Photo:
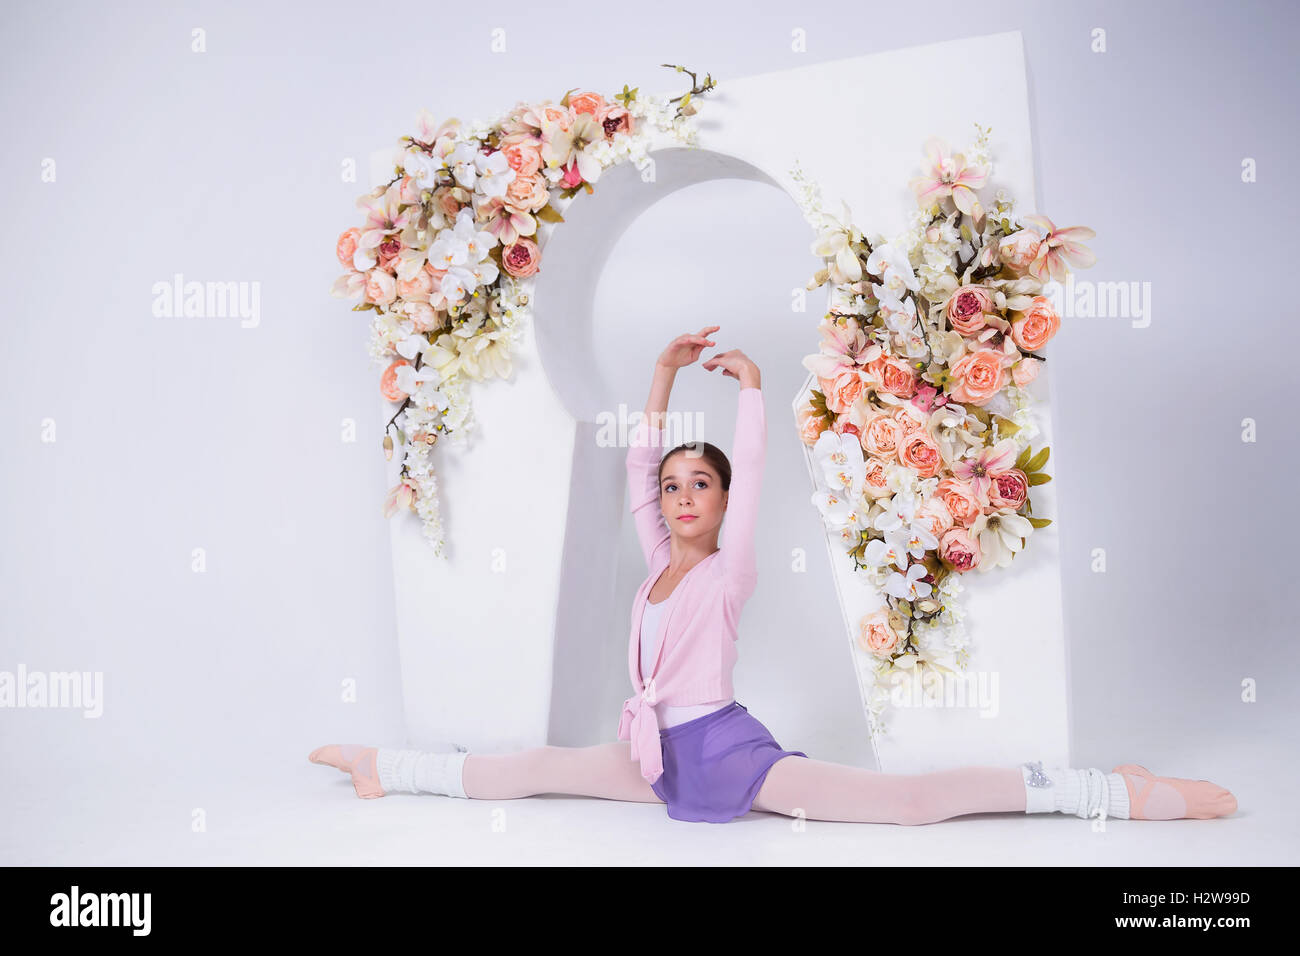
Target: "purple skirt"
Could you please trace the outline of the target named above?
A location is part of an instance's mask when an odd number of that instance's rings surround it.
[[[663,773],[651,786],[655,794],[666,803],[668,816],[681,821],[720,823],[727,822],[749,811],[772,765],[785,756],[808,756],[802,752],[782,749],[764,725],[749,714],[746,707],[734,701],[721,709],[660,731]]]

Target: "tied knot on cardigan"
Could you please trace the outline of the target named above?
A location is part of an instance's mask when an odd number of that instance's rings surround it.
[[[646,683],[641,695],[641,700],[645,703],[653,707],[657,704],[657,694],[653,675]]]

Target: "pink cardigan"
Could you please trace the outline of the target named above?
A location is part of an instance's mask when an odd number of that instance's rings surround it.
[[[626,461],[631,506],[642,551],[650,571],[634,598],[628,666],[635,693],[625,701],[618,728],[618,739],[631,741],[631,759],[639,760],[642,776],[652,784],[663,772],[659,725],[654,704],[682,706],[734,697],[731,675],[738,655],[735,647],[738,621],[745,602],[755,590],[757,575],[754,537],[765,456],[766,428],[762,391],[757,387],[741,388],[731,456],[732,475],[722,532],[723,545],[688,571],[669,596],[661,618],[659,647],[653,672],[644,679],[640,669],[639,624],[646,599],[671,558],[670,533],[659,505],[658,466],[666,447],[664,430],[652,430],[643,418],[632,433]]]

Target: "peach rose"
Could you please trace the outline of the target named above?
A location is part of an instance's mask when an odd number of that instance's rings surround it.
[[[901,463],[915,470],[920,477],[925,478],[935,476],[942,464],[942,454],[935,439],[926,431],[919,431],[906,436],[899,449],[898,456]]]
[[[399,358],[386,368],[381,377],[381,392],[388,401],[404,401],[409,395],[396,385],[396,376],[398,367],[411,364],[407,359]]]
[[[935,496],[944,504],[955,523],[968,528],[982,513],[981,504],[973,488],[967,481],[954,477],[948,477],[941,480],[936,489]]]
[[[952,366],[951,372],[959,381],[957,386],[951,391],[950,396],[953,401],[982,405],[988,402],[1005,384],[1006,379],[1002,353],[991,349],[981,349],[971,353],[967,353]]]
[[[557,124],[561,130],[569,131],[576,116],[571,106],[567,108],[548,103],[538,108],[536,112],[539,117],[549,122]]]
[[[899,646],[900,638],[890,623],[889,608],[885,607],[863,617],[859,623],[857,642],[863,650],[879,658],[888,659]]]
[[[991,484],[988,495],[990,504],[994,510],[1017,510],[1024,505],[1028,495],[1029,483],[1027,477],[1023,471],[1016,467],[1005,471],[990,473]]]
[[[965,528],[953,528],[946,532],[939,541],[939,555],[942,561],[959,572],[964,573],[976,568],[981,558],[981,553],[977,538],[971,536]]]
[[[954,526],[954,520],[942,498],[933,495],[919,510],[917,517],[917,523],[933,534],[937,539],[942,537],[944,533]]]
[[[1033,298],[1031,308],[1011,323],[1011,335],[1015,344],[1025,351],[1036,351],[1048,342],[1059,330],[1060,320],[1048,297],[1039,295]]]
[[[868,371],[874,380],[880,383],[880,390],[901,398],[911,398],[915,393],[917,380],[915,370],[905,361],[897,357],[882,354],[866,366]]]
[[[828,426],[824,417],[814,409],[811,403],[806,403],[797,414],[798,431],[800,439],[803,443],[810,446],[814,445],[817,439]]]
[[[462,203],[456,198],[454,191],[455,187],[449,186],[441,186],[434,190],[432,196],[432,201],[448,219],[454,220],[462,207]]]
[[[957,288],[949,297],[944,308],[945,313],[952,328],[963,335],[974,335],[985,327],[984,315],[995,311],[994,297],[988,288],[976,285],[965,285]]]
[[[501,147],[501,151],[511,169],[516,173],[516,177],[525,177],[532,176],[538,173],[543,165],[539,146],[530,142],[515,142]]]
[[[841,366],[833,379],[819,379],[828,409],[837,414],[843,414],[863,393],[869,384],[858,366]]]
[[[427,302],[432,290],[433,280],[431,275],[422,267],[411,280],[398,279],[396,283],[397,293],[403,300],[417,302]]]
[[[634,120],[630,113],[622,106],[615,103],[605,105],[596,115],[596,120],[601,124],[607,139],[612,139],[616,133],[625,133],[631,135],[634,130]]]
[[[899,423],[904,435],[909,435],[914,432],[927,428],[928,416],[912,403],[906,403],[895,407],[890,415]]]
[[[531,276],[538,272],[540,267],[540,249],[535,242],[522,236],[515,242],[505,247],[502,254],[502,266],[504,270],[513,276],[521,278]]]
[[[348,269],[354,269],[353,259],[361,234],[359,228],[354,227],[347,230],[340,235],[336,245],[336,254],[341,264]]]
[[[569,96],[569,107],[576,113],[592,113],[594,118],[601,108],[605,106],[605,101],[600,94],[593,92],[582,92]]]
[[[385,305],[390,304],[396,298],[396,285],[394,277],[387,272],[377,267],[368,271],[365,289],[365,296],[368,301],[378,304]]]
[[[888,496],[894,494],[888,483],[887,464],[889,463],[882,459],[869,455],[865,460],[865,470],[864,491],[866,495],[873,499]]]
[[[1030,356],[1021,359],[1012,368],[1012,380],[1017,387],[1023,388],[1036,379],[1039,370],[1040,360]]]
[[[438,326],[439,322],[438,314],[427,301],[413,301],[408,307],[407,312],[416,330],[422,332],[431,331]]]
[[[516,209],[535,213],[550,201],[549,186],[544,177],[537,175],[518,177],[508,185],[504,199],[508,204]]]
[[[1041,240],[1037,233],[1029,229],[1022,229],[1000,240],[998,251],[1001,262],[1008,267],[1017,275],[1022,275],[1038,254]]]
[[[898,448],[904,437],[904,432],[901,424],[890,416],[882,414],[874,417],[868,422],[861,438],[861,443],[865,451],[874,456],[887,459],[894,458],[898,453]]]

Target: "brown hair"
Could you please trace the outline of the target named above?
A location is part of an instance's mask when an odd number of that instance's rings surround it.
[[[728,458],[720,448],[708,442],[695,441],[681,444],[669,451],[661,460],[658,471],[659,483],[662,484],[663,471],[664,465],[671,456],[681,451],[694,451],[697,456],[706,460],[718,472],[723,491],[728,491],[731,479],[731,468]]]

